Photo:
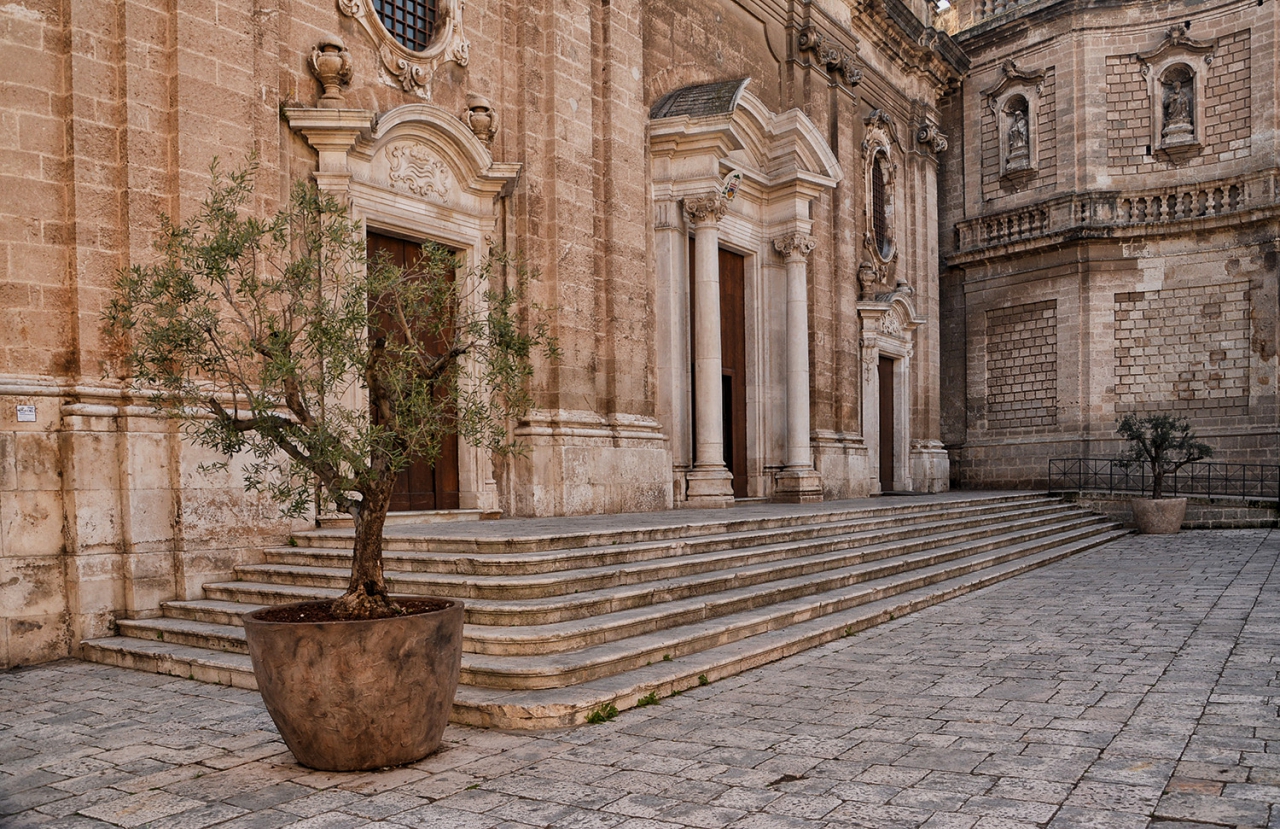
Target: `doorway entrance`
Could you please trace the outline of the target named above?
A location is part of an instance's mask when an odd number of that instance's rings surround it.
[[[745,295],[745,256],[720,248],[719,253],[720,324],[721,332],[721,376],[724,462],[732,477],[733,497],[744,498],[748,496],[747,466]],[[694,302],[695,258],[695,245],[692,238],[689,243],[689,264],[691,319],[695,318]],[[696,398],[691,409],[694,426],[694,446],[696,443]]]
[[[398,476],[393,489],[390,511],[409,511],[458,509],[460,502],[460,481],[457,435],[449,435],[443,442],[434,464],[424,459],[414,459]],[[398,267],[407,268],[414,264],[420,256],[421,244],[371,231],[367,231],[367,254],[370,260],[383,256],[388,257],[390,262]]]
[[[894,490],[895,446],[894,412],[894,359],[880,355],[878,363],[879,407],[879,477],[881,493],[888,493]]]

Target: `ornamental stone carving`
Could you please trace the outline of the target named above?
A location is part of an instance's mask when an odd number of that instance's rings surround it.
[[[861,82],[863,75],[857,64],[855,54],[847,50],[826,36],[816,26],[808,26],[800,32],[798,44],[800,50],[813,52],[817,61],[824,66],[832,76],[841,75],[849,87],[855,87]]]
[[[936,153],[943,153],[948,147],[948,138],[939,128],[936,124],[926,122],[919,127],[916,134],[916,138],[919,143],[927,145]]]
[[[391,145],[387,150],[390,183],[394,187],[424,198],[432,198],[445,203],[453,189],[452,176],[447,166],[432,155],[425,145],[405,141]]]
[[[817,241],[813,236],[797,233],[775,239],[773,244],[776,251],[788,259],[795,257],[803,259],[809,255],[816,246]]]
[[[497,114],[488,99],[477,94],[468,94],[467,109],[462,119],[479,139],[486,144],[490,144],[497,132]]]
[[[687,221],[695,225],[710,222],[717,222],[722,219],[727,211],[728,204],[718,191],[705,196],[693,197],[685,197],[682,202],[683,210]]]
[[[337,8],[342,14],[355,20],[377,47],[380,60],[380,77],[384,82],[428,100],[431,98],[431,83],[439,66],[447,62],[453,62],[465,67],[469,61],[469,43],[463,33],[462,22],[463,0],[439,0],[432,36],[426,48],[417,52],[410,50],[395,38],[383,24],[372,0],[337,0]]]
[[[350,83],[353,76],[353,66],[351,56],[341,38],[335,35],[326,35],[312,51],[308,63],[313,74],[321,83],[323,92],[316,105],[323,108],[342,108],[345,102],[340,87]]]

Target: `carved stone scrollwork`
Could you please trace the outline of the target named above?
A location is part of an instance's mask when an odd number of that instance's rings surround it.
[[[351,56],[341,38],[335,35],[326,35],[312,51],[308,63],[313,74],[321,83],[323,92],[318,101],[318,106],[324,108],[342,108],[345,102],[341,90],[342,86],[350,83],[353,75],[353,66]]]
[[[708,222],[717,222],[722,219],[727,211],[728,205],[719,191],[704,196],[694,197],[685,197],[682,202],[684,213],[687,221],[692,224],[700,224]]]
[[[847,50],[829,38],[813,25],[801,30],[798,43],[800,51],[812,51],[817,61],[826,67],[827,71],[833,75],[842,75],[848,87],[856,87],[861,81],[863,76],[862,71],[858,68],[855,54]]]
[[[948,138],[939,128],[936,124],[926,122],[919,127],[916,134],[917,141],[930,147],[936,153],[941,153],[948,149]]]
[[[816,246],[817,240],[813,236],[797,233],[775,239],[773,243],[775,250],[786,258],[798,257],[803,258],[808,256]]]
[[[433,156],[426,146],[414,142],[404,141],[391,145],[387,151],[389,170],[388,176],[392,186],[424,198],[432,198],[442,202],[447,200],[452,190],[452,176],[447,166]]]
[[[342,14],[355,20],[378,48],[383,81],[426,99],[431,99],[430,85],[437,69],[442,63],[453,62],[465,67],[469,61],[469,43],[463,34],[462,23],[463,0],[440,0],[431,41],[423,51],[415,52],[407,48],[391,35],[381,21],[375,8],[368,0],[336,0],[338,9]]]

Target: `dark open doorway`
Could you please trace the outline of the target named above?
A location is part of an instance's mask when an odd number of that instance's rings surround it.
[[[879,397],[879,472],[881,491],[885,493],[894,491],[895,443],[894,414],[894,360],[880,355],[878,363]]]

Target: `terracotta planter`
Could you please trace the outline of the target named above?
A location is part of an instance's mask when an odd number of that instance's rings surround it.
[[[1139,531],[1145,534],[1170,534],[1179,532],[1185,516],[1187,504],[1187,498],[1162,498],[1160,499],[1135,499],[1131,502],[1134,519]]]
[[[290,622],[263,621],[275,608],[264,608],[244,616],[246,637],[258,686],[271,717],[299,764],[326,771],[366,770],[409,763],[424,757],[439,747],[459,679],[462,647],[463,606],[461,601],[442,599],[443,608],[394,618],[363,621]]]

